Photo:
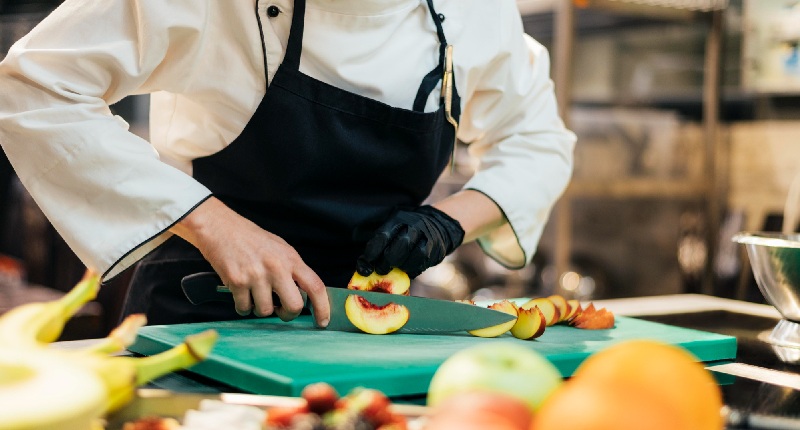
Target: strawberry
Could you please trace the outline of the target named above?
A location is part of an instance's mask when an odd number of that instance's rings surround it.
[[[335,389],[330,385],[322,382],[307,385],[302,391],[301,395],[306,401],[310,411],[321,415],[335,408],[339,396]]]
[[[273,407],[268,409],[267,414],[266,423],[267,427],[287,428],[291,426],[292,422],[295,417],[309,412],[306,405],[296,406]]]

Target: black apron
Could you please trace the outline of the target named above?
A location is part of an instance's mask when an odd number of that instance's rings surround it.
[[[427,4],[440,42],[439,63],[423,80],[416,97],[413,110],[397,108],[335,87],[305,75],[299,71],[304,25],[305,0],[296,0],[286,54],[258,108],[240,135],[229,145],[217,153],[193,161],[193,175],[219,199],[238,213],[287,241],[328,286],[345,287],[355,270],[355,262],[374,230],[397,208],[418,207],[428,195],[448,162],[453,148],[455,130],[447,120],[443,102],[437,111],[424,113],[425,102],[443,76],[446,43],[439,15],[435,11],[431,0]],[[144,258],[135,271],[123,314],[146,313],[150,324],[165,324],[235,319],[241,318],[230,303],[190,304],[180,290],[180,278],[193,273],[213,270],[197,249],[175,235]],[[458,119],[460,100],[454,90],[452,115]]]

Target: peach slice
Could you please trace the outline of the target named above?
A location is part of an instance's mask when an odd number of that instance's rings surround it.
[[[512,335],[517,338],[525,340],[537,338],[544,333],[546,326],[546,319],[544,315],[538,307],[535,306],[527,309],[521,308],[518,311],[518,318],[511,330]]]
[[[455,300],[455,302],[467,304],[473,305],[477,305],[476,304],[473,300],[467,299],[461,299],[459,300]]]
[[[557,322],[560,322],[565,320],[569,311],[568,306],[567,300],[563,296],[557,295],[552,295],[547,297],[556,307],[559,311],[559,318]]]
[[[593,303],[590,302],[588,306],[582,310],[574,317],[570,320],[569,324],[573,326],[580,324],[582,320],[589,319],[596,311]]]
[[[371,273],[369,276],[365,277],[356,272],[353,275],[347,286],[348,289],[389,293],[393,294],[410,295],[410,279],[405,272],[397,268],[393,268],[390,272],[385,275],[380,275],[376,272]]]
[[[602,329],[609,329],[614,327],[615,320],[612,312],[604,308],[599,310],[583,314],[579,321],[573,324],[576,328],[593,330]]]
[[[551,326],[560,320],[560,314],[558,309],[552,301],[547,298],[534,298],[527,302],[520,307],[525,308],[531,308],[535,306],[538,307],[545,317],[547,322],[546,326]]]
[[[569,313],[565,319],[565,321],[570,321],[582,312],[582,308],[579,301],[576,299],[566,301],[569,307]]]
[[[387,334],[396,331],[405,325],[409,318],[410,314],[408,310],[405,306],[394,303],[388,303],[382,306],[377,306],[360,296],[356,295],[349,295],[345,301],[345,311],[348,318],[354,326],[366,333],[373,334]]]
[[[516,323],[517,319],[515,318],[510,321],[493,326],[485,328],[473,330],[468,332],[472,335],[485,338],[498,337],[511,329]],[[488,306],[488,308],[506,313],[518,317],[518,309],[515,304],[507,300],[504,300]]]

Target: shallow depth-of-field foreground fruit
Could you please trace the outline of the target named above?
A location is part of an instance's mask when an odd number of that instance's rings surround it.
[[[499,393],[519,399],[527,405],[531,412],[535,412],[550,394],[562,384],[562,376],[555,366],[542,356],[529,348],[510,342],[493,342],[475,346],[459,351],[446,360],[436,371],[430,383],[428,395],[428,405],[434,407],[456,394],[475,391]]]
[[[644,340],[634,340],[619,343],[596,353],[585,360],[576,371],[572,378],[548,398],[534,418],[533,430],[634,430],[643,429],[720,430],[725,427],[720,412],[722,404],[721,391],[710,373],[685,349],[656,341]]]

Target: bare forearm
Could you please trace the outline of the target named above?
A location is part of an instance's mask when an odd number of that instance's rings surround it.
[[[464,242],[472,241],[503,224],[504,218],[501,210],[491,199],[482,193],[474,190],[463,190],[448,197],[432,205],[449,215],[460,223],[465,232]]]

